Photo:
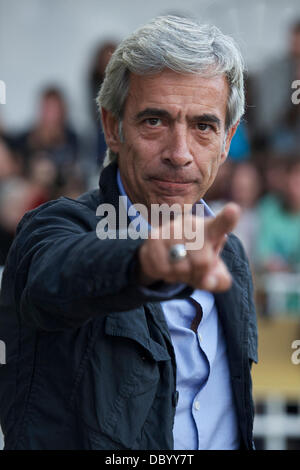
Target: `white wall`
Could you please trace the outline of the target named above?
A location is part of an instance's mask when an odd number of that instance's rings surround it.
[[[106,0],[0,0],[0,79],[5,81],[7,89],[7,105],[0,105],[0,113],[7,128],[14,129],[21,128],[29,124],[34,115],[36,94],[44,84],[59,82],[68,93],[73,120],[81,131],[88,123],[88,116],[86,76],[93,49],[98,41],[107,37],[120,39],[144,22],[157,15],[172,12],[191,14],[204,21],[214,23],[225,32],[233,35],[240,44],[250,69],[259,68],[269,58],[283,53],[286,43],[287,26],[293,18],[300,17],[300,0],[251,0],[198,0]]]

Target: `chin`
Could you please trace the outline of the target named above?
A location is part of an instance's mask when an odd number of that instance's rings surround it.
[[[169,195],[171,196],[165,195],[164,196],[158,197],[156,199],[155,203],[158,204],[165,204],[169,205],[178,204],[182,207],[184,207],[185,204],[188,204],[193,205],[193,204],[198,201],[191,198],[183,198],[179,196]]]

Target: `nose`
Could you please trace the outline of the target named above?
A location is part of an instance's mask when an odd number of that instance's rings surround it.
[[[170,130],[169,137],[165,148],[162,154],[162,159],[165,164],[176,167],[182,167],[189,166],[193,160],[193,157],[191,153],[189,148],[188,141],[187,129],[182,125],[178,124],[178,126],[174,125],[174,129]]]

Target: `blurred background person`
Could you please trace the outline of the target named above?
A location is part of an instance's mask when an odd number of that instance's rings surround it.
[[[10,247],[14,239],[17,226],[24,214],[28,211],[38,206],[41,201],[40,194],[34,186],[27,180],[25,178],[16,176],[3,181],[0,187],[0,266],[4,265]]]
[[[300,266],[300,158],[297,156],[286,157],[281,167],[280,175],[281,183],[277,192],[269,193],[260,201],[258,209],[260,229],[257,238],[257,256],[260,270],[271,272],[284,271],[298,271]]]
[[[234,163],[228,156],[225,161],[220,167],[214,182],[207,192],[205,196],[205,201],[212,207],[213,211],[218,212],[229,200],[230,188],[233,166],[234,168]]]
[[[228,157],[234,161],[244,161],[250,158],[251,151],[250,142],[248,131],[248,127],[246,121],[242,120],[239,125],[233,138],[231,143]]]
[[[270,136],[270,148],[278,154],[286,155],[288,153],[296,153],[300,148],[300,104],[296,105],[290,100],[285,109],[283,114],[279,120],[278,124],[274,128]],[[300,63],[297,70],[297,75],[295,78],[296,80],[300,80]],[[300,38],[300,32],[299,35]]]
[[[265,159],[261,166],[261,174],[263,175],[264,185],[264,201],[269,197],[272,199],[275,195],[281,198],[284,192],[286,172],[286,167],[287,167],[285,159],[275,153],[271,153],[266,155],[260,154],[258,158]]]
[[[106,150],[106,144],[98,109],[97,110],[96,99],[97,96],[104,78],[105,70],[110,58],[117,46],[116,41],[103,41],[97,48],[95,55],[92,62],[89,77],[89,98],[91,114],[92,119],[95,125],[97,138],[96,143],[97,141],[96,155],[97,163],[100,167],[103,162]]]
[[[274,131],[279,125],[283,118],[290,114],[290,107],[292,90],[291,87],[293,81],[299,77],[300,57],[300,18],[292,24],[288,33],[288,38],[287,53],[282,57],[272,61],[265,66],[261,71],[257,73],[254,86],[255,102],[256,139],[265,142],[265,147],[270,146]]]
[[[21,175],[22,168],[20,163],[5,139],[0,136],[0,267],[5,264],[6,257],[14,237],[15,229],[9,221],[15,216],[15,210],[13,202],[10,199],[11,192],[6,190],[6,185],[13,179]],[[21,217],[26,213],[22,212]]]
[[[25,170],[30,166],[30,160],[38,156],[46,156],[55,166],[59,174],[63,176],[67,174],[70,167],[77,161],[78,155],[78,139],[75,132],[68,122],[67,109],[65,98],[62,92],[56,87],[48,87],[42,93],[40,98],[38,115],[37,120],[29,130],[20,135],[17,141],[17,149],[24,160]]]
[[[236,165],[233,170],[230,188],[230,195],[229,199],[239,204],[242,210],[240,219],[234,231],[234,232],[241,240],[251,263],[253,267],[256,265],[255,252],[256,242],[260,227],[259,226],[259,219],[257,209],[257,204],[262,191],[262,183],[260,174],[254,164],[250,162],[244,162]]]
[[[258,237],[259,223],[257,209],[257,204],[262,192],[262,181],[260,173],[254,164],[249,161],[234,163],[230,160],[227,164],[223,164],[220,177],[209,194],[209,202],[210,206],[215,213],[218,213],[228,201],[235,201],[241,208],[241,215],[234,232],[241,240],[245,250],[252,265],[256,265],[255,258],[255,250],[257,235]]]
[[[22,171],[22,166],[20,160],[14,153],[12,149],[8,143],[6,139],[5,139],[0,136],[0,185],[4,181],[12,176],[20,174]]]

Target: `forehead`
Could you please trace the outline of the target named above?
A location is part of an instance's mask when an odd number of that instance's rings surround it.
[[[125,107],[125,116],[140,112],[145,108],[152,107],[165,109],[172,113],[183,113],[187,115],[191,113],[202,113],[207,112],[216,114],[223,121],[225,121],[228,94],[229,88],[225,76],[221,75],[208,77],[204,77],[197,74],[183,74],[174,72],[170,70],[165,70],[160,73],[152,76],[130,75],[129,91]]]

